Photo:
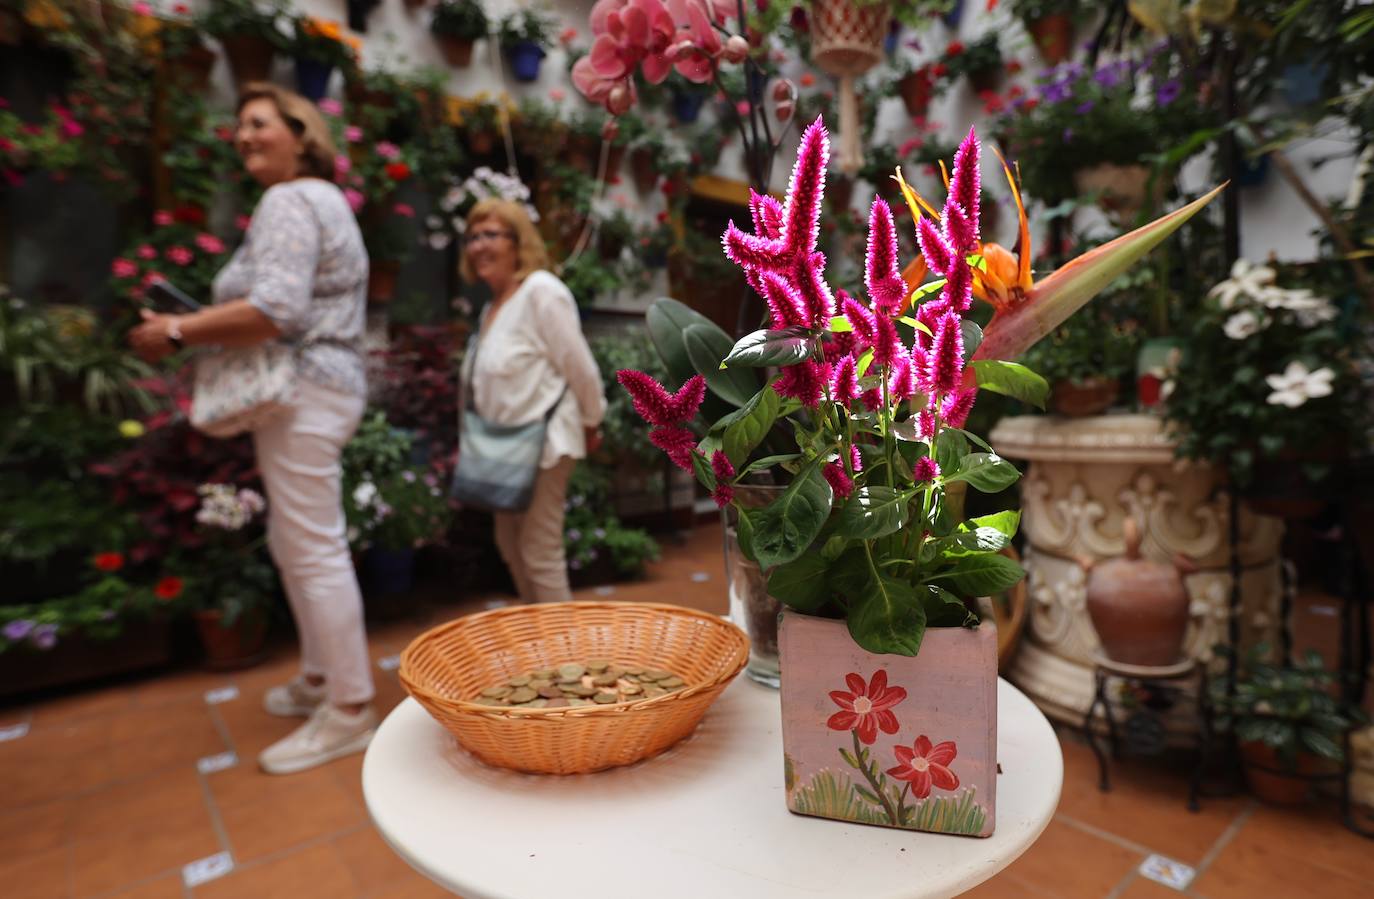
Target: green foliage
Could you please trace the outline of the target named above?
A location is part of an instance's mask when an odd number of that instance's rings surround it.
[[[644,467],[656,467],[660,463],[661,453],[648,442],[648,425],[635,413],[631,397],[616,385],[616,372],[623,369],[643,370],[662,382],[667,373],[644,332],[628,331],[623,333],[591,336],[588,342],[598,366],[603,384],[607,385],[607,412],[601,424],[604,452],[614,453],[612,466],[618,465],[621,458],[629,457]]]
[[[1032,346],[1020,361],[1052,383],[1064,381],[1080,383],[1095,378],[1126,380],[1133,375],[1139,350],[1146,333],[1141,288],[1149,283],[1154,274],[1148,266],[1121,276],[1096,299],[1072,315],[1065,323]]]
[[[499,32],[500,45],[505,49],[525,41],[533,43],[541,47],[551,46],[556,21],[548,14],[532,7],[510,13],[501,20]]]
[[[642,529],[625,527],[614,512],[608,496],[612,470],[581,463],[575,469],[569,485],[564,522],[564,538],[565,554],[569,567],[575,571],[587,568],[603,558],[609,558],[618,574],[624,576],[636,576],[643,573],[644,564],[659,557],[659,545]]]
[[[1297,663],[1282,666],[1269,663],[1270,647],[1261,642],[1246,653],[1233,695],[1227,696],[1225,679],[1211,680],[1212,701],[1216,716],[1215,725],[1219,731],[1233,731],[1239,740],[1261,742],[1273,749],[1286,769],[1295,770],[1299,753],[1309,753],[1335,761],[1343,759],[1342,738],[1347,731],[1365,720],[1363,713],[1337,697],[1340,686],[1337,677],[1326,669],[1319,653],[1309,649]]]
[[[344,508],[350,546],[360,549],[376,544],[391,550],[413,548],[438,539],[447,529],[451,514],[447,499],[435,474],[415,464],[412,459],[414,441],[411,434],[389,424],[382,412],[374,410],[364,417],[355,436],[345,448],[342,459]]]
[[[433,34],[450,36],[471,41],[486,37],[489,26],[488,19],[481,3],[477,0],[442,0],[434,6],[430,29]]]
[[[252,35],[264,38],[279,48],[284,47],[287,41],[282,28],[285,13],[284,6],[279,0],[263,3],[252,0],[214,0],[196,20],[198,26],[211,35],[218,37],[234,35]]]
[[[1086,18],[1091,11],[1082,0],[1010,0],[1008,7],[1012,14],[1025,23],[1031,23],[1052,15],[1066,15],[1077,21]]]
[[[560,272],[561,278],[573,295],[579,307],[587,308],[593,306],[598,300],[619,289],[623,283],[621,277],[615,268],[603,261],[596,252],[583,252],[565,262]]]
[[[970,43],[950,42],[941,58],[949,78],[956,78],[960,76],[972,76],[989,71],[1000,70],[1004,64],[997,31],[992,30]]]
[[[799,813],[876,825],[888,824],[888,818],[881,810],[861,799],[851,781],[827,769],[819,772],[797,789],[792,798],[793,809]]]

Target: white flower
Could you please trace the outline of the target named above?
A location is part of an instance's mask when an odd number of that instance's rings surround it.
[[[1283,290],[1282,307],[1295,313],[1295,318],[1302,327],[1311,328],[1323,322],[1332,320],[1339,314],[1337,308],[1327,298],[1314,296],[1309,289]]]
[[[377,497],[377,487],[370,481],[363,481],[357,486],[353,492],[353,499],[356,507],[361,509],[370,506]]]
[[[351,544],[356,543],[360,535],[358,528],[354,526],[347,527],[346,536],[347,541]]]
[[[440,231],[435,231],[428,236],[428,245],[435,250],[443,250],[449,245],[451,238],[447,233]]]
[[[442,217],[434,214],[430,214],[425,218],[424,222],[427,228],[431,230],[441,230],[444,226],[444,221]]]
[[[1225,335],[1234,340],[1243,340],[1257,333],[1268,323],[1252,310],[1247,309],[1233,314],[1228,318],[1223,327]]]
[[[1221,308],[1228,309],[1239,299],[1245,297],[1259,299],[1265,287],[1273,283],[1275,276],[1274,270],[1266,266],[1255,266],[1246,259],[1237,259],[1233,265],[1228,279],[1217,284],[1210,290],[1208,295],[1216,297]]]
[[[1310,371],[1298,360],[1289,363],[1282,375],[1267,375],[1265,381],[1275,391],[1266,399],[1269,404],[1298,408],[1311,399],[1331,395],[1334,371],[1326,366],[1315,371]]]
[[[413,483],[416,479],[415,471],[409,470],[403,471],[401,476],[404,481],[408,483]]]
[[[238,492],[238,501],[241,506],[251,514],[256,514],[260,513],[265,509],[266,503],[264,498],[254,490],[244,488]]]

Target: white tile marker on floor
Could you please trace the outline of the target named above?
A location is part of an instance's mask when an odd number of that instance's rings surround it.
[[[1180,891],[1186,889],[1195,877],[1196,872],[1193,867],[1158,854],[1152,854],[1141,863],[1138,870],[1141,875],[1153,881]]]
[[[231,751],[221,753],[200,758],[197,762],[197,770],[202,774],[210,774],[236,766],[239,760],[235,752]]]
[[[237,687],[232,685],[207,691],[204,695],[204,701],[208,704],[212,705],[224,703],[238,698],[239,692]]]
[[[0,742],[6,742],[16,740],[27,736],[29,732],[29,725],[26,721],[8,726],[0,727]]]
[[[185,887],[189,889],[224,876],[233,870],[234,864],[231,854],[227,850],[214,855],[199,859],[184,866],[182,870],[182,878]]]

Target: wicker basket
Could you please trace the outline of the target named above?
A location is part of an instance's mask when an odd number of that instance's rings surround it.
[[[576,602],[512,607],[466,616],[432,629],[416,638],[402,654],[399,675],[406,690],[468,750],[488,764],[533,773],[586,773],[629,764],[659,754],[691,733],[713,700],[743,668],[748,658],[748,639],[741,630],[718,616],[672,605],[643,603]],[[493,707],[471,701],[484,689],[530,671],[590,658],[604,658],[619,666],[655,667],[674,672],[687,683],[683,689],[655,698],[609,705],[546,709]]]

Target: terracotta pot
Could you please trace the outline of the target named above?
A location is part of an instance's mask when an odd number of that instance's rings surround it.
[[[483,156],[493,152],[496,145],[496,132],[486,129],[482,129],[469,132],[466,137],[469,149],[474,155]]]
[[[1028,22],[1026,26],[1042,58],[1050,65],[1055,65],[1069,58],[1072,48],[1074,29],[1072,20],[1067,14],[1056,13]]]
[[[831,200],[834,209],[841,211],[849,209],[852,202],[855,183],[854,179],[842,173],[832,173],[828,176],[826,196]]]
[[[788,807],[794,813],[883,826],[986,837],[993,834],[996,802],[997,634],[989,622],[974,628],[927,628],[917,657],[869,653],[853,641],[844,620],[811,617],[784,607],[780,628],[782,730]],[[832,715],[845,710],[834,693],[854,695],[861,679],[869,696],[899,687],[907,696],[888,707],[896,732],[880,731],[873,717],[852,719],[853,730],[831,729]],[[909,754],[923,737],[936,746],[955,744],[912,760],[935,780],[927,797],[875,789],[874,777],[904,764],[895,751],[904,747]],[[866,752],[868,774],[847,760]],[[887,786],[905,786],[895,775],[887,775]]]
[[[1275,749],[1260,741],[1246,741],[1239,743],[1247,782],[1252,793],[1263,802],[1281,805],[1295,805],[1305,803],[1311,794],[1312,781],[1303,777],[1323,772],[1322,758],[1304,751],[1298,753],[1294,769],[1289,770],[1282,762]]]
[[[376,303],[389,303],[395,298],[400,266],[400,262],[393,260],[372,260],[369,273],[368,294],[369,300]]]
[[[267,618],[260,610],[241,614],[232,626],[224,626],[220,610],[198,610],[192,614],[204,649],[206,666],[215,670],[228,670],[252,666],[261,660],[263,647],[265,643]]]
[[[362,81],[351,79],[345,82],[345,96],[351,106],[356,107],[366,106],[381,109],[392,109],[395,103],[394,98],[391,94],[385,91],[368,88]]]
[[[275,56],[275,49],[267,40],[256,34],[230,34],[219,37],[229,63],[235,84],[241,86],[248,82],[269,80]]]
[[[1051,399],[1051,407],[1054,412],[1069,417],[1085,417],[1099,414],[1107,410],[1118,397],[1120,389],[1120,380],[1098,377],[1092,377],[1082,381],[1066,380],[1055,381]]]
[[[968,72],[968,79],[974,91],[979,94],[989,91],[996,91],[1001,83],[1003,75],[1003,69],[999,66]]]
[[[169,60],[170,66],[194,91],[203,92],[208,89],[213,68],[217,58],[214,52],[203,45],[192,47],[178,56]]]
[[[1118,165],[1110,163],[1104,163],[1074,172],[1074,185],[1081,194],[1100,193],[1099,206],[1122,219],[1134,219],[1144,205],[1148,197],[1154,206],[1162,199],[1166,179],[1158,178],[1151,192],[1149,188],[1151,169],[1143,165]]]
[[[630,162],[633,179],[637,190],[642,193],[648,192],[656,185],[658,178],[658,173],[655,166],[655,160],[652,152],[646,148],[637,148],[631,153]]]
[[[929,74],[921,71],[915,71],[908,74],[899,82],[898,89],[908,115],[913,118],[923,117],[927,114],[933,93],[933,85]]]
[[[472,40],[451,35],[442,34],[435,37],[436,42],[447,64],[455,68],[467,68],[471,62],[474,44]]]
[[[1128,516],[1123,521],[1125,556],[1100,562],[1079,560],[1087,575],[1086,606],[1106,657],[1118,663],[1154,667],[1169,666],[1181,660],[1183,642],[1190,615],[1190,599],[1181,576],[1194,570],[1190,561],[1180,556],[1171,565],[1142,558],[1140,551],[1141,535],[1135,518]]]
[[[620,173],[626,153],[626,147],[622,145],[612,144],[608,151],[605,177],[606,183],[613,183],[620,177]]]

